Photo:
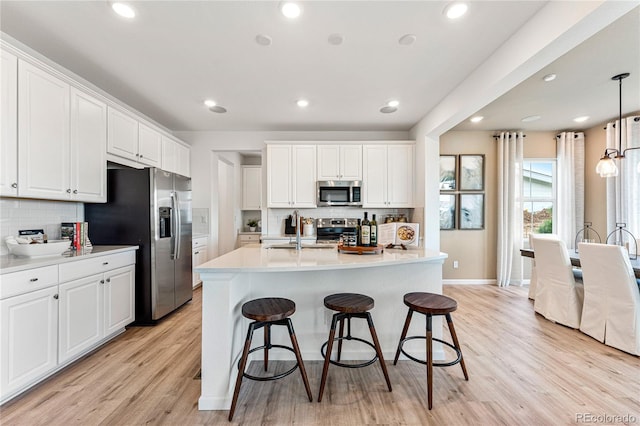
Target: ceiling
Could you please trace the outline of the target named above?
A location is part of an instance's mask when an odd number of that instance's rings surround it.
[[[294,21],[282,17],[275,1],[132,1],[138,15],[132,21],[115,16],[107,1],[0,1],[0,30],[82,77],[171,130],[176,131],[255,130],[408,130],[427,114],[548,2],[542,1],[471,1],[468,14],[459,21],[449,21],[443,14],[447,1],[305,1],[301,17]],[[455,129],[509,129],[540,130],[581,129],[617,116],[617,84],[609,78],[619,72],[631,72],[631,77],[625,80],[625,111],[640,111],[640,66],[639,7],[481,110],[486,119],[473,126],[463,122]],[[209,111],[202,103],[209,97],[228,110],[223,115]],[[384,114],[379,111],[390,98],[401,102],[396,113]],[[540,77],[551,72],[558,74],[556,81],[542,84]],[[267,35],[273,42],[266,47],[255,42],[258,35]],[[399,44],[401,36],[415,34],[415,43],[408,45]],[[581,125],[573,124],[571,118],[586,114],[592,118]],[[339,46],[327,42],[331,34],[340,34],[344,40]],[[532,115],[543,116],[537,122],[523,123],[519,119]],[[311,104],[303,110],[295,105],[298,99],[307,98]]]

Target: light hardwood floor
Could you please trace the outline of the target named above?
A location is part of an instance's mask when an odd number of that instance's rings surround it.
[[[426,374],[422,365],[409,361],[399,362],[396,367],[387,362],[394,392],[387,392],[378,364],[362,369],[331,369],[322,404],[315,402],[322,368],[321,362],[305,362],[315,401],[308,403],[298,372],[275,382],[244,381],[233,423],[250,425],[319,424],[359,425],[364,424],[411,424],[553,425],[587,423],[587,415],[630,416],[631,423],[640,423],[640,359],[604,345],[577,331],[550,322],[535,313],[523,287],[501,289],[494,286],[446,286],[444,293],[458,300],[459,308],[453,315],[470,378],[466,383],[458,366],[434,369],[434,410],[426,410]],[[200,392],[200,381],[194,378],[200,369],[200,315],[201,293],[197,290],[191,303],[154,327],[133,327],[118,338],[19,398],[0,408],[1,425],[53,425],[228,424],[226,411],[198,412],[197,403]],[[273,369],[287,368],[286,362],[272,362]],[[623,423],[610,416],[606,424]]]

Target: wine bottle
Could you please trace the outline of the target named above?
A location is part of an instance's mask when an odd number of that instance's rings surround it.
[[[373,247],[377,247],[377,227],[376,214],[372,214],[372,219],[370,222],[370,246]]]
[[[357,246],[361,246],[362,245],[361,240],[361,219],[357,219],[356,236],[356,244]]]
[[[371,231],[370,222],[368,218],[368,213],[364,211],[364,218],[361,223],[361,245],[366,247],[370,246],[370,245],[371,239],[370,241]]]

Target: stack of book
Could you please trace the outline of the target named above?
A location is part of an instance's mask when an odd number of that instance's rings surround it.
[[[61,239],[69,239],[72,249],[79,250],[87,249],[92,247],[91,243],[88,238],[88,222],[63,222],[61,225]]]

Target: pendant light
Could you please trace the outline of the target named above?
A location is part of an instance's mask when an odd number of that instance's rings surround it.
[[[629,73],[622,73],[612,77],[612,80],[617,80],[619,83],[619,119],[617,124],[619,137],[619,148],[606,148],[603,155],[597,164],[596,171],[601,177],[613,177],[618,176],[618,168],[614,159],[624,159],[627,151],[636,149],[640,149],[640,147],[633,147],[622,150],[622,80],[630,75]],[[638,173],[640,173],[640,163],[639,161],[637,168]]]

